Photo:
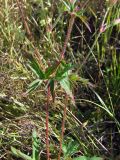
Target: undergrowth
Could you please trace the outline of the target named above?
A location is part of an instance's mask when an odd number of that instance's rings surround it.
[[[119,0],[99,1],[90,0],[86,1],[68,0],[36,0],[32,1],[22,0],[1,0],[0,3],[0,84],[1,91],[0,96],[0,159],[7,160],[23,159],[28,160],[48,160],[52,159],[65,160],[119,160],[120,124],[119,120],[120,116],[120,58],[119,54],[120,20],[120,7]]]

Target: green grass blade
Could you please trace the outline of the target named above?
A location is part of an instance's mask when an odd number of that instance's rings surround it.
[[[11,147],[11,150],[13,154],[17,157],[21,158],[25,160],[31,160],[33,159],[29,156],[23,153],[19,150],[13,147]]]

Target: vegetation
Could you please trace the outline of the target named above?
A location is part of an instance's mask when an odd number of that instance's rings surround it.
[[[57,0],[59,1],[51,0],[1,0],[0,4],[0,86],[1,90],[0,95],[0,159],[5,160],[56,160],[119,160],[120,142],[120,88],[120,58],[119,54],[120,20],[120,7],[119,0],[98,1],[92,0]]]

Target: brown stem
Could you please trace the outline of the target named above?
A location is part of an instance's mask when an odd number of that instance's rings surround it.
[[[21,15],[22,21],[24,25],[24,27],[28,36],[30,39],[31,40],[32,40],[33,42],[34,38],[31,32],[27,22],[25,14],[23,8],[22,4],[21,5],[19,1],[20,0],[16,0],[19,10]],[[32,47],[33,47],[35,51],[34,50],[34,55],[35,55],[38,62],[41,68],[43,68],[43,67],[40,57],[38,49],[36,47],[35,48],[33,44]],[[24,2],[21,0],[21,3],[22,3]]]
[[[32,38],[33,40],[33,37],[28,25],[26,19],[25,13],[24,13],[22,4],[21,5],[19,1],[20,0],[16,0],[18,6],[21,16],[25,29],[27,33],[31,40]],[[22,0],[21,1],[21,3],[22,3]]]
[[[71,17],[69,21],[69,24],[66,37],[65,40],[62,52],[61,53],[61,58],[59,62],[58,63],[58,67],[59,65],[64,58],[64,55],[66,51],[67,45],[69,41],[71,34],[73,26],[75,19],[75,14],[73,13],[71,13]],[[63,117],[62,126],[62,131],[60,139],[60,147],[58,155],[58,160],[60,160],[60,158],[62,151],[62,144],[64,135],[65,127],[66,112],[67,108],[68,101],[68,97],[66,93],[65,100],[65,104]]]
[[[66,37],[65,40],[63,48],[61,55],[61,59],[64,59],[64,55],[66,51],[67,45],[69,41],[71,34],[73,26],[75,20],[76,14],[75,16],[74,10],[71,14],[71,17],[69,21],[69,24]],[[84,8],[89,1],[90,0],[87,0],[85,4],[84,2],[84,5],[81,7]],[[76,8],[78,5],[77,3],[77,5]]]
[[[71,33],[75,19],[75,14],[73,13],[71,13],[71,17],[69,21],[69,24],[68,28],[67,33],[64,44],[61,54],[61,56],[60,60],[56,62],[56,66],[55,70],[58,68],[61,62],[64,58],[64,55],[66,51],[67,45],[69,41]]]
[[[47,160],[50,160],[50,156],[49,145],[49,108],[50,94],[50,88],[48,88],[47,97],[46,111],[46,144],[47,156]]]
[[[62,145],[64,134],[65,128],[65,124],[66,114],[68,102],[68,97],[66,93],[65,98],[65,103],[63,117],[62,126],[62,130],[60,140],[60,147],[58,155],[58,160],[60,160],[60,158],[62,151]]]
[[[62,52],[61,53],[61,59],[64,59],[64,55],[66,51],[67,45],[69,41],[71,33],[75,19],[75,14],[73,13],[71,13],[71,17],[69,21],[69,24],[66,37],[65,40]]]

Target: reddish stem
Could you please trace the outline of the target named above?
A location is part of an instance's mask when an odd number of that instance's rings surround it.
[[[16,0],[17,4],[18,5],[21,16],[22,20],[24,24],[24,28],[25,27],[27,33],[31,40],[33,39],[32,34],[27,23],[25,13],[24,13],[22,4],[21,5],[19,1],[20,0]],[[21,0],[21,3],[22,3],[24,2]]]
[[[67,45],[69,41],[71,33],[75,19],[75,14],[73,13],[71,13],[71,17],[69,21],[69,24],[66,37],[65,40],[63,48],[61,55],[61,59],[64,59],[64,55],[66,51]]]
[[[75,14],[73,13],[71,13],[71,17],[69,21],[69,25],[68,28],[67,33],[64,44],[61,54],[60,60],[56,62],[56,66],[55,70],[58,68],[61,63],[61,62],[64,58],[64,55],[66,51],[67,45],[69,41],[71,33],[75,19]]]
[[[46,111],[46,144],[47,156],[47,160],[50,160],[50,156],[49,143],[49,108],[50,94],[50,88],[48,88],[47,97]]]
[[[62,151],[62,144],[64,135],[65,127],[66,114],[68,102],[68,97],[66,93],[65,98],[65,103],[63,117],[62,126],[62,130],[60,140],[60,147],[58,155],[58,160],[60,160],[60,158]]]

